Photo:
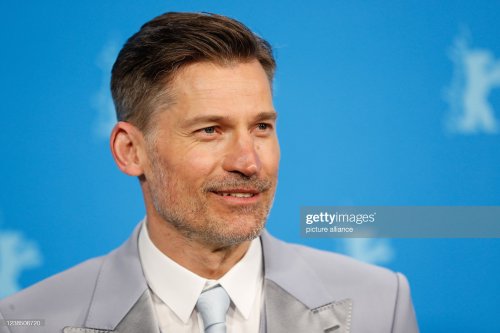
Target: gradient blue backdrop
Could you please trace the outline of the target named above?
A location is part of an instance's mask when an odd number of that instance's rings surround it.
[[[451,106],[444,97],[453,79],[455,66],[449,54],[456,38],[467,36],[472,48],[485,49],[500,58],[500,3],[493,1],[472,2],[432,1],[371,2],[367,1],[189,1],[19,1],[5,0],[0,3],[1,128],[0,133],[0,233],[17,233],[39,251],[38,264],[19,273],[18,283],[25,287],[90,257],[103,254],[122,243],[145,213],[137,180],[121,174],[113,163],[104,131],[109,125],[109,96],[107,90],[110,62],[120,45],[147,20],[166,11],[206,11],[229,15],[244,22],[274,46],[279,67],[275,83],[275,104],[280,116],[278,128],[282,151],[279,188],[268,226],[271,233],[286,240],[351,254],[405,273],[409,279],[422,332],[500,332],[497,313],[500,306],[500,241],[496,239],[460,240],[389,240],[385,243],[365,244],[354,253],[348,242],[337,240],[307,240],[299,236],[299,208],[305,205],[500,205],[500,135],[486,133],[466,134],[448,131],[446,125]],[[500,121],[500,89],[493,89],[487,98]],[[381,254],[370,259],[370,254],[379,245],[384,249]],[[4,270],[10,257],[2,257]]]

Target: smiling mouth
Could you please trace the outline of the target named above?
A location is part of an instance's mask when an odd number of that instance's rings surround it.
[[[246,193],[228,192],[213,192],[216,194],[220,196],[230,196],[240,198],[248,198],[253,197],[257,194],[255,193]]]
[[[222,189],[211,191],[213,193],[219,196],[224,197],[232,197],[236,198],[245,199],[252,198],[258,196],[261,191],[258,190],[253,188],[225,188],[227,189]]]

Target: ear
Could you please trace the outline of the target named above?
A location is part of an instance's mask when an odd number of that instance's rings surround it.
[[[110,144],[113,157],[120,170],[126,174],[132,176],[141,176],[144,172],[143,164],[144,165],[146,156],[144,152],[144,138],[140,130],[131,124],[126,122],[121,121],[116,124],[111,133]]]

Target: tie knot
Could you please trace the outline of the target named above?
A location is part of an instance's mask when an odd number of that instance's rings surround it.
[[[230,304],[230,299],[227,293],[223,287],[219,285],[206,290],[201,293],[197,302],[196,307],[203,320],[204,328],[206,333],[218,332],[225,333],[226,329],[225,321],[227,312]]]

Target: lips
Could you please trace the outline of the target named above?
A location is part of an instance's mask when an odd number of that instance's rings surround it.
[[[223,196],[230,196],[240,198],[247,198],[252,197],[256,194],[248,193],[217,193],[216,191],[216,194]]]
[[[229,197],[242,198],[249,198],[253,197],[259,193],[259,191],[254,189],[223,189],[225,190],[211,191],[214,193],[220,196],[226,197],[231,196]]]
[[[259,200],[261,191],[255,188],[240,187],[238,188],[229,188],[225,187],[223,188],[215,189],[210,192],[216,195],[220,198],[224,200],[224,202],[231,204],[251,204],[255,203]]]

